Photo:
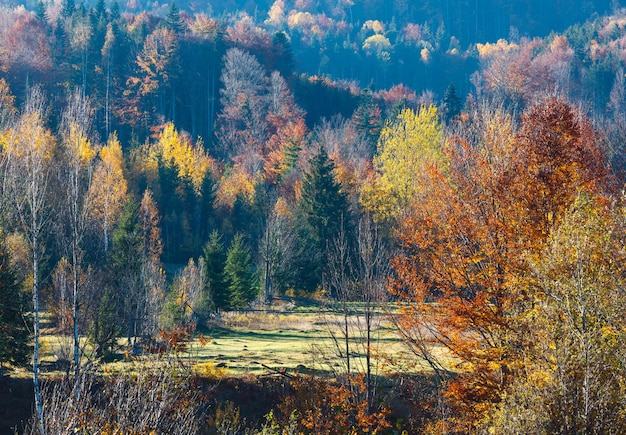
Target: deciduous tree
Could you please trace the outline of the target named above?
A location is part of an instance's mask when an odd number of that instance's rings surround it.
[[[410,203],[420,196],[426,182],[424,176],[427,166],[440,163],[444,161],[442,150],[443,142],[443,131],[439,120],[438,111],[434,106],[420,108],[418,112],[408,109],[404,109],[395,120],[391,120],[383,129],[379,139],[377,153],[373,161],[377,172],[371,183],[363,188],[361,200],[366,207],[371,210],[376,218],[381,219],[399,218],[407,209]]]
[[[525,361],[524,369],[503,396],[502,402],[485,423],[485,429],[499,433],[618,433],[625,430],[626,424],[622,411],[626,405],[624,398],[624,380],[626,376],[624,345],[624,293],[623,289],[624,269],[624,211],[622,203],[607,207],[604,200],[582,192],[551,233],[544,249],[529,258],[532,283],[535,288],[535,303],[531,312],[533,326],[532,333],[534,344]]]
[[[124,158],[121,146],[114,132],[109,138],[107,144],[101,148],[99,153],[100,159],[96,165],[89,193],[91,206],[89,211],[91,223],[101,231],[105,255],[109,252],[110,244],[110,235],[114,224],[117,220],[127,199],[127,183],[124,173]]]
[[[5,178],[3,196],[11,203],[16,222],[27,237],[30,250],[32,270],[32,292],[34,316],[34,329],[33,376],[36,411],[40,430],[43,435],[43,406],[40,393],[39,370],[39,352],[40,348],[39,297],[41,278],[40,264],[46,235],[45,231],[50,219],[50,181],[53,165],[52,161],[56,145],[54,138],[44,125],[43,116],[45,108],[45,98],[40,87],[35,87],[30,90],[25,107],[21,116],[13,127],[3,133],[2,138]]]
[[[82,272],[84,251],[83,243],[88,227],[88,217],[90,213],[92,197],[88,193],[91,187],[97,149],[91,141],[92,129],[92,111],[89,100],[77,89],[68,97],[68,104],[62,118],[60,134],[62,138],[60,148],[63,155],[63,167],[60,172],[61,184],[66,190],[64,209],[66,211],[65,222],[67,240],[66,244],[69,248],[68,256],[72,269],[72,292],[74,349],[73,358],[75,373],[78,374],[80,365],[79,332],[79,311],[80,299],[82,291],[79,278]]]
[[[530,313],[532,309],[533,293],[528,282],[528,267],[524,260],[526,253],[539,251],[545,244],[551,228],[559,223],[581,190],[603,192],[609,184],[604,158],[596,136],[587,120],[569,104],[556,98],[540,101],[523,114],[521,128],[517,132],[510,118],[497,112],[474,114],[457,136],[451,138],[443,150],[444,159],[425,168],[423,189],[399,229],[398,236],[404,252],[393,261],[397,278],[392,288],[395,294],[412,303],[403,307],[398,326],[418,353],[445,379],[446,372],[433,356],[428,343],[437,343],[447,348],[458,362],[459,374],[447,383],[446,394],[459,413],[457,424],[473,426],[500,397],[523,367],[525,354],[532,346]]]

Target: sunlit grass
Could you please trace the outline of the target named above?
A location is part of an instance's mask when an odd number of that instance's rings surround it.
[[[173,359],[197,368],[198,373],[226,375],[305,372],[322,373],[342,372],[346,369],[345,342],[342,332],[344,318],[337,306],[331,308],[317,304],[293,305],[270,309],[241,312],[228,312],[200,327],[203,339],[196,333],[190,342],[186,351],[173,355],[163,356],[155,355],[131,356],[124,352],[127,339],[120,339],[118,343],[120,350],[118,357],[107,362],[100,362],[96,365],[104,373],[131,372],[138,363],[169,361]],[[412,354],[388,319],[385,310],[380,308],[375,311],[375,320],[373,324],[371,352],[375,374],[389,374],[395,372],[429,372],[430,368],[419,358]],[[58,362],[72,359],[72,337],[55,334],[50,328],[41,338],[41,362],[44,375],[52,376],[64,374],[65,367]],[[353,328],[349,341],[351,370],[364,371],[366,348],[364,342],[363,317],[353,313],[362,313],[363,306],[355,304],[349,308],[352,314],[347,318],[352,325],[361,324]],[[81,346],[83,353],[82,364],[90,361],[92,349],[88,341],[82,337]],[[443,349],[435,349],[434,353],[447,365],[452,367],[454,362]]]

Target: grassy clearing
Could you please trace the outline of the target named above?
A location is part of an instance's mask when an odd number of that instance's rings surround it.
[[[224,375],[262,374],[274,371],[328,373],[345,371],[345,358],[341,357],[345,345],[341,332],[344,320],[337,306],[323,306],[315,301],[297,301],[279,301],[269,309],[240,312],[227,312],[200,328],[203,335],[209,341],[202,345],[197,335],[191,342],[188,351],[177,356],[182,361],[196,366],[200,372]],[[383,374],[387,372],[426,372],[430,369],[411,353],[388,320],[383,309],[376,311],[375,327],[372,334],[373,340],[372,353],[375,357],[374,368],[376,373]],[[46,330],[42,337],[42,366],[45,375],[64,374],[63,360],[71,358],[72,345],[71,337],[64,337],[54,334],[52,330]],[[355,326],[350,341],[350,356],[352,369],[363,372],[365,365],[365,348],[359,332],[364,329]],[[104,372],[118,372],[132,370],[139,358],[120,354],[118,360],[100,364]],[[363,324],[362,307],[352,303],[348,320],[353,325]],[[84,339],[81,345],[87,356],[91,351],[88,342]],[[437,351],[444,360],[448,359],[443,351]],[[124,349],[126,338],[120,341],[120,348]],[[149,358],[142,357],[143,362]]]

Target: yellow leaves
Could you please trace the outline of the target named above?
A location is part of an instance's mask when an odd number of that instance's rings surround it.
[[[127,182],[124,176],[124,160],[121,146],[115,133],[110,136],[107,144],[101,148],[99,153],[100,159],[96,166],[93,177],[93,181],[87,194],[92,205],[89,210],[91,220],[95,225],[103,230],[105,239],[108,239],[108,234],[114,223],[121,212],[127,195]],[[105,240],[105,249],[108,249],[108,240]]]
[[[548,370],[544,369],[537,368],[529,373],[528,378],[529,382],[536,387],[540,388],[544,388],[550,385],[553,381],[553,372]]]
[[[362,29],[365,30],[370,30],[374,32],[376,34],[383,34],[385,30],[384,25],[384,24],[377,20],[368,20],[363,24]]]
[[[119,168],[120,173],[124,164],[123,154],[121,146],[115,132],[110,137],[106,146],[102,147],[99,154],[101,159],[107,166]]]
[[[242,165],[236,165],[224,175],[216,195],[216,201],[217,203],[230,208],[234,205],[237,197],[242,197],[249,202],[252,202],[255,194],[256,181],[252,175],[248,173]]]
[[[91,142],[84,134],[81,128],[73,121],[70,126],[69,131],[65,140],[70,149],[70,153],[78,160],[79,164],[85,166],[89,164],[96,155],[97,151],[95,147],[92,147]]]
[[[31,156],[35,156],[44,161],[50,161],[53,157],[56,146],[56,141],[50,131],[45,128],[43,124],[43,120],[38,112],[27,112],[22,115],[16,126],[7,130],[0,135],[0,144],[5,154],[9,155],[13,158],[22,159]]]
[[[282,197],[279,197],[276,202],[274,206],[274,210],[276,214],[276,216],[281,217],[286,217],[291,216],[292,212],[292,208],[293,207],[288,204],[286,199]]]
[[[363,188],[361,198],[362,203],[369,209],[377,214],[379,219],[385,219],[398,216],[419,194],[428,177],[427,170],[429,165],[442,164],[444,159],[441,149],[443,140],[443,135],[436,108],[431,106],[427,108],[423,107],[416,113],[410,109],[403,110],[393,122],[387,124],[381,131],[378,146],[378,153],[374,158],[374,162],[377,172],[373,182]]]
[[[308,12],[293,12],[289,14],[287,22],[290,29],[306,27],[313,25],[315,21],[313,16]]]
[[[388,38],[381,34],[376,34],[367,38],[363,43],[362,47],[364,51],[379,54],[384,51],[389,52],[392,48],[391,44]]]
[[[208,155],[204,150],[201,141],[193,144],[187,135],[180,135],[175,129],[174,124],[170,122],[165,125],[160,135],[154,151],[162,156],[162,161],[167,165],[173,166],[177,168],[179,177],[190,179],[196,191],[200,191],[205,177],[214,164],[213,160]]]
[[[495,43],[486,43],[484,44],[478,43],[476,47],[481,58],[489,58],[494,57],[502,53],[506,53],[516,51],[519,49],[519,45],[514,43],[510,43],[504,39],[500,39]]]

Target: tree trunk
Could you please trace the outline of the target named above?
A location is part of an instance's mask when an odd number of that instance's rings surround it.
[[[38,263],[39,261],[37,251],[38,248],[36,235],[33,239],[33,297],[34,319],[34,340],[33,363],[33,378],[35,402],[36,411],[39,429],[41,435],[45,435],[43,415],[43,405],[41,395],[39,376],[39,337],[40,333],[39,312],[39,299],[38,290],[39,286],[38,273]],[[33,221],[35,221],[35,217],[33,217]],[[35,226],[35,222],[33,222],[33,226]]]

